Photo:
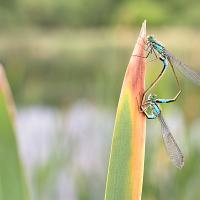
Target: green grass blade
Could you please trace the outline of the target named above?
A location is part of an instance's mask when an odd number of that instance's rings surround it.
[[[14,119],[13,111],[14,105],[12,101],[8,84],[5,75],[3,68],[0,65],[0,200],[27,200],[29,199],[27,186],[25,181],[25,177],[24,177],[22,165],[19,157],[15,132]]]

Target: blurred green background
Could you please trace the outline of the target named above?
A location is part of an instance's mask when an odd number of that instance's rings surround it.
[[[59,0],[9,0],[0,2],[0,59],[4,66],[8,77],[17,107],[17,136],[21,157],[28,180],[32,198],[38,200],[80,200],[99,200],[103,199],[115,112],[125,71],[142,22],[147,18],[147,28],[148,34],[154,34],[171,52],[193,68],[200,71],[200,62],[199,58],[200,46],[200,2],[196,0],[159,1],[155,0],[126,1],[102,0],[75,0],[71,1]],[[160,134],[160,127],[157,121],[148,121],[146,153],[143,195],[143,200],[188,200],[200,198],[199,182],[200,178],[200,89],[178,73],[183,92],[176,103],[162,106],[165,118],[185,155],[185,168],[180,172],[170,163],[163,146]],[[174,96],[177,90],[174,79],[169,69],[166,75],[154,91],[161,97],[169,98]],[[148,64],[147,79],[147,85],[154,79],[161,69],[161,62],[153,62]]]

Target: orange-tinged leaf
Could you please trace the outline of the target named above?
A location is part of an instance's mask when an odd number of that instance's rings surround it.
[[[139,112],[139,106],[144,89],[145,81],[145,59],[143,58],[145,55],[144,49],[145,43],[144,43],[146,36],[146,20],[142,26],[141,31],[136,44],[134,50],[132,54],[138,56],[131,56],[126,72],[119,100],[116,117],[111,150],[107,179],[105,196],[105,200],[137,200],[141,199],[143,177],[144,163],[145,146],[146,128],[146,118],[143,113]]]

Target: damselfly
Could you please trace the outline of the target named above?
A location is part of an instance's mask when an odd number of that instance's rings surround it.
[[[172,162],[177,168],[181,169],[184,165],[184,158],[182,153],[174,138],[169,129],[161,113],[161,109],[159,108],[158,104],[165,103],[169,103],[175,101],[174,99],[158,99],[156,95],[154,94],[150,94],[143,104],[141,106],[142,112],[144,112],[147,118],[150,119],[154,119],[158,118],[160,122],[162,131],[162,135],[165,146],[168,154]]]
[[[181,91],[179,82],[177,76],[175,72],[174,66],[187,78],[194,82],[196,84],[200,86],[200,73],[194,71],[185,64],[171,54],[161,43],[156,40],[154,36],[151,35],[147,37],[147,41],[146,43],[147,47],[146,49],[148,53],[147,54],[146,59],[150,54],[154,54],[155,55],[155,59],[158,59],[159,58],[163,64],[163,68],[159,75],[158,76],[153,82],[145,91],[143,95],[143,101],[141,102],[144,102],[145,96],[147,92],[155,86],[162,76],[167,68],[168,68],[169,63],[172,68],[174,74],[178,85],[179,86],[179,90],[178,94]]]

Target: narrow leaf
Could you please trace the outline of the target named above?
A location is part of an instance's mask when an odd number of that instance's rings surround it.
[[[126,72],[119,100],[116,117],[111,150],[107,179],[105,196],[105,200],[137,200],[141,199],[143,177],[144,161],[145,146],[146,126],[146,119],[144,115],[139,112],[139,106],[144,89],[145,79],[145,59],[141,57],[145,57],[144,47],[144,43],[146,36],[146,20],[142,26],[141,31],[134,49],[133,54],[138,56],[131,56]]]
[[[22,167],[18,152],[15,134],[14,117],[14,104],[12,100],[11,94],[7,80],[2,66],[0,66],[0,200],[28,200],[28,194],[27,185],[26,185]]]

